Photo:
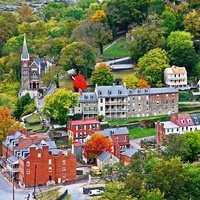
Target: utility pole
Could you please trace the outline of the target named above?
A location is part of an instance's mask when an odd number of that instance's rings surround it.
[[[35,164],[35,168],[34,179],[34,189],[33,198],[36,199],[36,176],[37,164]]]
[[[12,171],[12,190],[13,196],[13,200],[15,200],[15,196],[14,183],[14,176]]]

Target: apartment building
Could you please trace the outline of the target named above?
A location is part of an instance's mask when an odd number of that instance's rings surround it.
[[[101,130],[100,123],[97,119],[90,119],[76,120],[72,120],[70,119],[67,124],[67,131],[68,135],[72,140],[73,141],[85,142],[86,138],[90,133]]]
[[[14,180],[18,182],[20,187],[28,187],[36,185],[45,185],[65,182],[75,180],[76,178],[76,157],[72,154],[70,150],[67,151],[58,149],[55,142],[46,137],[43,140],[42,137],[32,137],[29,135],[25,135],[19,132],[16,132],[11,135],[6,137],[6,139],[2,142],[3,154],[4,168],[3,170],[10,181]]]
[[[176,114],[172,115],[169,121],[161,122],[157,122],[156,125],[156,142],[158,145],[162,145],[166,137],[171,134],[182,134],[186,132],[191,131],[200,130],[200,113],[193,113],[191,114]]]
[[[164,71],[164,81],[167,86],[174,87],[181,90],[188,89],[187,82],[187,72],[185,68],[186,67],[178,67],[173,65],[171,68],[166,68]]]
[[[179,94],[177,89],[172,87],[162,88],[131,89],[127,89],[125,85],[101,86],[95,86],[95,91],[90,93],[84,92],[80,95],[80,99],[79,106],[73,108],[71,114],[75,113],[79,113],[83,114],[83,118],[97,117],[99,115],[104,115],[106,120],[119,119],[124,119],[130,117],[152,116],[155,115],[169,114],[178,112],[178,98]]]

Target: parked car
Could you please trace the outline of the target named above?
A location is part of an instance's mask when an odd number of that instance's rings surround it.
[[[104,191],[103,190],[95,189],[94,190],[90,190],[88,194],[91,196],[96,196],[101,195]]]

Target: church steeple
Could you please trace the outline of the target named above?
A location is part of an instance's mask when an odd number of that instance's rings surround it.
[[[24,61],[29,61],[29,56],[28,49],[26,41],[26,35],[24,34],[23,48],[21,56],[21,60]]]

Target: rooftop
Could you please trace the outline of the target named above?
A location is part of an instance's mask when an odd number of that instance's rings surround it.
[[[104,152],[100,154],[97,158],[98,160],[102,161],[109,157],[110,157],[110,153],[106,151],[104,151]]]
[[[96,119],[84,119],[82,120],[72,120],[70,121],[71,125],[81,125],[92,124],[96,124],[99,123],[97,124],[101,123]]]
[[[101,133],[105,135],[105,136],[109,136],[113,134],[114,135],[115,135],[129,134],[129,132],[127,128],[128,127],[121,127],[117,128],[110,128],[99,131],[97,132],[100,133]]]

